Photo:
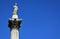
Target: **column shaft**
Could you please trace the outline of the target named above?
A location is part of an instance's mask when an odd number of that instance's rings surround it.
[[[19,33],[18,29],[15,29],[15,28],[11,30],[11,39],[19,39]]]

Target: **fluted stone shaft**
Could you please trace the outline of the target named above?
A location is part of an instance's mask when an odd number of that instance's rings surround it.
[[[10,36],[11,34],[10,39],[19,39],[19,33],[18,29],[15,29],[15,28],[11,30],[10,34]]]

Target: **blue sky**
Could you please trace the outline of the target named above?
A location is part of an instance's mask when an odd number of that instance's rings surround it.
[[[18,12],[19,18],[22,18],[23,19],[20,30],[20,39],[60,39],[60,0],[0,0],[0,39],[10,39],[10,29],[8,27],[8,18],[11,18],[12,16],[13,6],[16,1],[19,7],[19,11]]]

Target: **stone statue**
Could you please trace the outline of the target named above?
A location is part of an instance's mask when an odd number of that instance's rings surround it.
[[[18,8],[17,3],[16,2],[14,6],[13,5],[14,9],[13,14],[17,14]]]

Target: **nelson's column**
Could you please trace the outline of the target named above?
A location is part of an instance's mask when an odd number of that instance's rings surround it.
[[[10,39],[19,39],[19,31],[20,25],[22,21],[21,17],[19,20],[17,13],[18,9],[18,7],[16,3],[15,2],[13,13],[12,14],[12,18],[9,18],[8,21],[9,22],[8,26],[10,29]]]

